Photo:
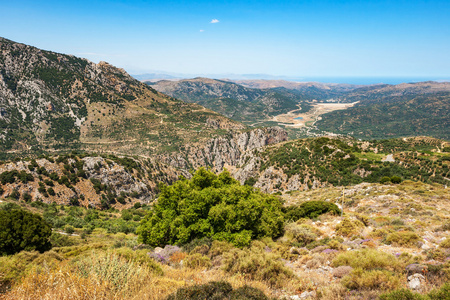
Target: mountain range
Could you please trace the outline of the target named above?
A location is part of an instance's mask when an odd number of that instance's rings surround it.
[[[323,114],[313,110],[314,125],[320,132],[315,131],[314,135],[326,132],[367,139],[425,135],[446,139],[450,138],[449,110],[450,106],[450,82],[428,82],[406,83],[395,85],[382,84],[372,85],[328,84],[313,82],[294,82],[282,80],[220,80],[205,78],[188,79],[147,83],[157,90],[187,102],[194,102],[225,115],[237,121],[243,122],[249,125],[260,123],[270,124],[271,117],[291,112],[292,116],[306,113],[317,103],[355,103],[352,107]],[[285,122],[277,124],[285,126]]]

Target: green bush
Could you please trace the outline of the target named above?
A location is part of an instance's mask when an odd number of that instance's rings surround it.
[[[380,183],[383,184],[391,182],[391,178],[387,176],[383,176],[380,180]]]
[[[39,215],[21,210],[2,210],[0,213],[0,255],[17,253],[23,250],[29,251],[36,250],[42,252],[51,249],[51,244],[49,240],[51,233],[51,226]]]
[[[331,213],[337,215],[341,213],[337,205],[333,203],[324,201],[308,201],[303,203],[299,206],[292,206],[284,208],[285,213],[286,215],[286,219],[296,221],[302,218],[317,218],[320,214]]]
[[[391,180],[392,183],[397,184],[401,183],[402,182],[402,178],[398,176],[392,176],[390,180]]]
[[[201,168],[196,172],[191,180],[181,179],[171,186],[163,186],[157,203],[141,223],[138,229],[139,241],[154,246],[162,246],[170,244],[185,244],[196,238],[209,237],[215,240],[226,240],[240,247],[248,245],[251,240],[267,236],[276,237],[282,234],[284,220],[280,200],[273,196],[265,194],[248,186],[241,186],[226,170],[218,175]]]

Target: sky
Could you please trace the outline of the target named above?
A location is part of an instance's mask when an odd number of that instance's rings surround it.
[[[268,1],[202,0],[192,1],[172,0],[156,1],[136,0],[132,1],[118,0],[37,1],[11,0],[0,0],[0,36],[44,49],[84,57],[94,62],[105,61],[122,68],[133,74],[156,72],[195,74],[264,74],[293,77],[415,77],[434,79],[450,79],[450,1],[382,1],[320,1]]]

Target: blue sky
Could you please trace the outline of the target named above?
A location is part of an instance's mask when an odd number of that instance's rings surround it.
[[[45,1],[0,0],[0,36],[44,49],[85,57],[95,62],[105,60],[134,74],[160,70],[170,72],[204,74],[235,73],[240,74],[259,73],[290,76],[357,76],[386,77],[390,76],[444,78],[450,78],[450,1],[263,1],[236,1],[232,0],[214,1],[144,1],[109,0]]]

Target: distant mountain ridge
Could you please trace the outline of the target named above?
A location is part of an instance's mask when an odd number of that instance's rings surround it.
[[[272,115],[289,112],[287,111],[298,109],[298,103],[302,101],[302,97],[288,91],[277,91],[269,89],[258,89],[246,87],[229,81],[199,77],[197,78],[174,81],[161,81],[154,83],[149,83],[152,87],[161,92],[188,102],[195,102],[220,113],[235,120],[242,121],[248,121],[266,118]]]
[[[328,84],[313,82],[294,82],[282,80],[220,80],[205,78],[196,78],[178,81],[161,81],[150,85],[155,89],[188,102],[196,102],[236,120],[256,122],[262,119],[269,120],[271,116],[295,110],[296,113],[306,113],[314,102],[324,102],[357,103],[354,107],[325,114],[318,117],[315,124],[320,132],[329,132],[366,139],[379,138],[387,138],[422,135],[446,139],[450,139],[450,96],[450,82],[436,82],[432,81],[412,83],[404,83],[396,85],[382,84],[372,85]],[[299,104],[302,110],[295,109]]]

